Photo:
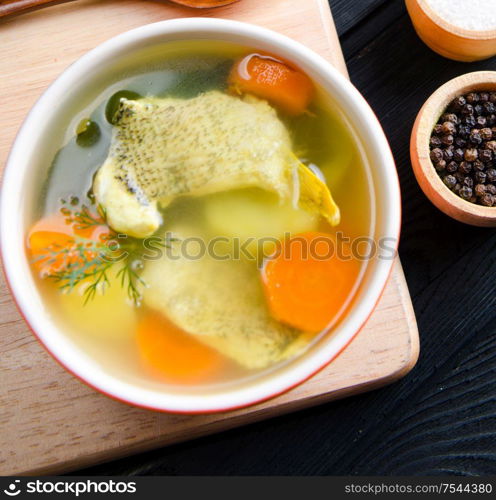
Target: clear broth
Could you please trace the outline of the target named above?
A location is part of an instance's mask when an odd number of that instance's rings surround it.
[[[211,89],[225,89],[227,75],[235,58],[251,51],[247,48],[218,43],[210,49],[188,42],[158,59],[151,65],[138,66],[133,74],[126,73],[116,74],[85,109],[75,109],[64,136],[53,138],[62,145],[52,162],[49,172],[40,194],[37,217],[53,214],[60,209],[62,200],[74,195],[85,205],[92,204],[88,198],[94,175],[106,158],[109,147],[112,127],[105,118],[105,107],[109,97],[119,90],[130,90],[145,96],[170,96],[191,97]],[[371,237],[374,233],[374,206],[371,187],[371,178],[364,154],[354,133],[336,104],[319,88],[309,113],[289,119],[281,115],[291,134],[295,153],[307,163],[315,164],[323,173],[335,200],[341,210],[341,224],[335,228],[325,227],[325,231],[331,233],[341,232],[349,238]],[[67,314],[60,304],[61,294],[54,284],[38,280],[49,310],[63,326],[68,335],[107,372],[116,373],[122,379],[144,381],[149,384],[176,386],[183,392],[199,383],[179,383],[158,378],[144,367],[137,351],[134,330],[123,331],[121,337],[112,339],[88,334],[84,326],[85,318],[91,315],[91,306],[83,306],[82,299],[79,313]],[[226,358],[222,373],[204,381],[200,384],[212,388],[246,380],[277,368],[278,364],[262,370],[249,370]],[[201,218],[202,198],[186,198],[178,199],[166,211],[164,219],[173,218],[197,224]],[[83,118],[89,118],[100,126],[101,137],[94,146],[83,148],[76,143],[75,134],[76,124]],[[364,261],[354,289],[350,290],[349,302],[353,299],[366,266]],[[139,317],[146,308],[142,306],[137,312]],[[332,335],[332,329],[320,335]],[[123,307],[134,307],[130,304]]]

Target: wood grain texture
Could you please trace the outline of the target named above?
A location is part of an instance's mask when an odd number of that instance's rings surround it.
[[[24,14],[39,9],[75,0],[9,0],[5,1],[0,1],[0,18],[12,17],[18,15]]]
[[[0,472],[4,474],[69,470],[124,455],[187,439],[271,417],[383,385],[400,377],[411,369],[418,355],[418,340],[415,320],[400,264],[397,262],[386,290],[375,312],[357,338],[335,362],[305,384],[274,400],[245,410],[212,416],[181,416],[160,414],[130,407],[113,401],[87,388],[65,372],[51,360],[31,334],[17,312],[4,282],[0,282],[0,370],[2,381],[0,392]],[[47,84],[80,55],[111,36],[138,25],[192,13],[183,8],[146,1],[109,0],[104,2],[82,0],[76,4],[61,5],[11,20],[0,25],[3,48],[0,59],[2,106],[0,145],[0,163],[4,163],[7,152],[22,118]],[[282,31],[319,52],[342,71],[346,70],[330,15],[325,1],[274,0],[268,5],[264,0],[244,0],[240,3],[204,14],[250,21]],[[59,29],[62,16],[64,20],[64,30]],[[302,30],[301,19],[306,19]]]
[[[428,96],[449,79],[471,71],[496,70],[496,59],[470,64],[453,62],[434,54],[417,36],[406,13],[404,0],[388,0],[364,17],[361,11],[368,4],[359,0],[331,0],[331,6],[341,2],[346,31],[337,10],[333,9],[351,79],[371,104],[386,131],[396,159],[403,195],[403,226],[400,254],[412,297],[421,336],[421,356],[414,370],[401,381],[381,389],[219,434],[138,455],[82,471],[80,474],[219,475],[431,475],[474,476],[496,474],[496,403],[494,379],[496,371],[496,231],[457,223],[435,208],[421,191],[412,171],[409,154],[409,139],[416,115]]]
[[[170,0],[176,3],[190,7],[197,8],[209,8],[223,6],[240,0]]]

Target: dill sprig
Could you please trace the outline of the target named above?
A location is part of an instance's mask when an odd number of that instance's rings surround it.
[[[128,297],[136,304],[140,304],[142,296],[141,290],[140,292],[141,287],[146,287],[146,283],[140,276],[138,272],[134,270],[132,264],[123,266],[117,273],[117,278],[120,278],[121,284],[122,287],[127,289]]]
[[[106,264],[102,269],[98,269],[92,276],[95,280],[84,290],[84,305],[94,298],[98,289],[99,285],[104,286],[110,286],[110,282],[108,278],[107,273],[108,269],[113,265],[111,264]]]
[[[73,211],[66,207],[61,208],[61,212],[66,218],[66,222],[73,225],[74,229],[79,230],[85,230],[97,226],[102,226],[107,225],[106,210],[100,205],[97,206],[97,217],[83,204],[79,210]]]
[[[43,277],[53,280],[64,292],[69,293],[78,285],[84,282],[89,284],[84,291],[84,305],[94,299],[98,291],[104,293],[106,288],[110,286],[109,271],[117,266],[120,266],[115,275],[122,288],[126,289],[129,298],[137,305],[141,304],[142,290],[147,285],[140,275],[143,266],[141,259],[144,253],[145,248],[140,240],[116,233],[107,224],[105,211],[98,206],[96,215],[84,205],[79,208],[72,209],[66,206],[61,209],[61,213],[65,216],[66,223],[74,228],[74,235],[69,246],[54,243],[45,249],[45,253],[35,260],[42,261],[45,271]],[[103,229],[102,234],[98,240],[78,235],[77,231],[83,231],[100,225]]]

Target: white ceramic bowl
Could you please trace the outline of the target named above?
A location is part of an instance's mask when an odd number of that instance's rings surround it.
[[[353,306],[332,334],[324,336],[299,358],[248,383],[229,385],[212,392],[181,393],[141,382],[129,382],[104,369],[70,339],[50,315],[34,282],[25,251],[25,236],[40,180],[47,173],[40,154],[57,124],[54,117],[81,88],[96,85],[96,79],[110,67],[126,60],[138,50],[176,40],[212,39],[226,41],[274,53],[294,62],[331,96],[353,128],[369,162],[375,207],[375,239],[387,238],[397,247],[400,225],[400,192],[394,161],[386,139],[379,123],[369,106],[352,84],[325,60],[304,46],[282,35],[253,25],[218,19],[191,18],[160,22],[126,32],[100,45],[73,64],[48,88],[29,113],[13,145],[4,174],[1,203],[1,248],[7,278],[16,301],[28,324],[52,356],[77,377],[107,395],[132,404],[156,410],[189,413],[212,412],[242,407],[273,397],[303,382],[333,360],[352,340],[371,314],[385,286],[394,260],[375,259],[370,262]]]

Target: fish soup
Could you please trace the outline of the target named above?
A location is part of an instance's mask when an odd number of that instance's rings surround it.
[[[323,93],[300,69],[272,55],[225,43],[175,43],[149,54],[144,63],[133,62],[133,71],[121,69],[93,88],[85,102],[66,113],[53,137],[59,148],[54,157],[46,157],[47,170],[27,240],[27,252],[48,308],[74,342],[81,346],[103,369],[123,379],[185,391],[201,386],[206,390],[225,384],[247,382],[300,356],[323,335],[330,335],[351,305],[368,262],[354,254],[352,241],[374,235],[374,208],[368,164],[353,131],[332,99]]]

